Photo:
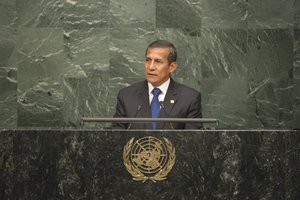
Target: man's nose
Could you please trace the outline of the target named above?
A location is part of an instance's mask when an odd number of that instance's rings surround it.
[[[155,66],[154,61],[151,61],[149,67],[150,70],[154,70],[155,68]]]

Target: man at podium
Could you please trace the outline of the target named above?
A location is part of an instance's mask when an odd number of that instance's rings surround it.
[[[120,90],[117,99],[116,111],[114,115],[115,119],[119,117],[124,118],[128,117],[133,118],[202,118],[201,103],[201,94],[197,91],[191,88],[177,82],[172,79],[171,74],[177,69],[177,52],[175,47],[171,42],[164,40],[156,40],[147,47],[145,54],[144,71],[146,80],[141,82],[136,83]],[[202,128],[202,123],[171,123],[167,122],[139,123],[125,123],[113,123],[112,127],[115,129],[198,129]]]

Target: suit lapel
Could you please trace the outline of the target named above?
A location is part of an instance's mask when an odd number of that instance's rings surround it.
[[[161,109],[159,117],[161,118],[165,118],[170,116],[172,110],[177,101],[177,96],[176,83],[175,83],[172,78],[170,81],[170,84],[168,88],[167,93],[164,100],[163,104],[165,108],[165,112],[163,109]],[[167,124],[165,123],[158,123],[157,125],[157,129],[161,129]]]
[[[140,101],[140,105],[142,105],[141,112],[141,116],[144,118],[151,118],[151,112],[150,110],[149,101],[148,86],[147,81],[145,81],[140,91],[139,92],[139,98],[141,102]],[[144,123],[144,128],[147,129],[152,129],[152,124],[150,123]]]

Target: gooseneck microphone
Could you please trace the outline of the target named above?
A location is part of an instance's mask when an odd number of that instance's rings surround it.
[[[168,114],[164,106],[163,101],[159,101],[159,103],[161,107],[165,114],[166,114],[167,118],[169,118],[169,112]],[[170,122],[170,125],[173,130],[174,128],[172,122]]]
[[[137,108],[137,110],[134,116],[135,119],[141,110],[142,108],[142,105],[139,105]],[[127,131],[128,130],[131,128],[132,122],[128,125]]]

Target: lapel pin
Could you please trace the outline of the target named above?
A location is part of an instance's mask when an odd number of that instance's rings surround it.
[[[175,103],[175,100],[170,100],[170,103],[173,104]]]

